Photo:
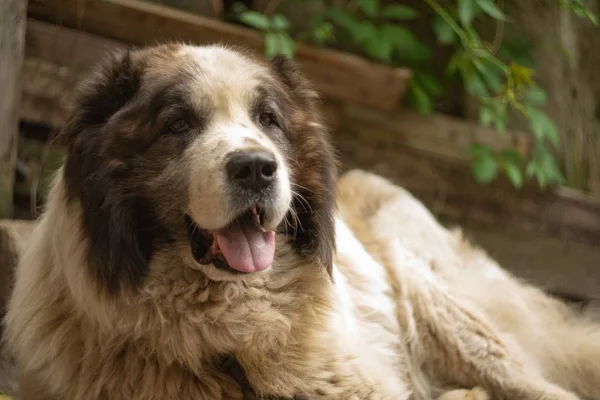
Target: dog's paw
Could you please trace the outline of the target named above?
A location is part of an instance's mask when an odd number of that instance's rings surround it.
[[[490,398],[486,391],[478,387],[470,390],[463,389],[453,390],[445,393],[440,396],[437,400],[490,400]]]

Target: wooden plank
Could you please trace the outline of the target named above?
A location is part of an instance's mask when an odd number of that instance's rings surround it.
[[[364,136],[356,136],[345,132],[335,136],[336,144],[340,151],[344,168],[361,168],[373,171],[391,179],[411,192],[427,205],[437,216],[465,227],[487,229],[509,236],[518,233],[554,238],[570,242],[586,243],[597,247],[600,243],[600,200],[591,196],[579,195],[565,195],[562,190],[541,192],[532,186],[517,192],[506,179],[501,179],[488,186],[477,185],[468,168],[436,158],[425,156],[421,153],[397,143],[386,143]]]
[[[0,108],[0,218],[12,216],[13,190],[17,151],[18,125],[19,108],[21,101],[22,65],[24,57],[25,28],[26,18],[26,2],[22,0],[1,0],[0,5],[0,88],[2,88]]]
[[[544,288],[548,291],[565,295],[575,298],[600,300],[600,246],[593,246],[586,244],[569,242],[559,239],[534,236],[520,232],[512,232],[509,236],[489,228],[470,228],[465,230],[466,236],[474,243],[482,247],[505,268],[517,276]]]
[[[504,143],[495,141],[499,136],[489,130],[446,116],[423,117],[407,111],[379,112],[328,101],[323,105],[329,124],[333,126],[334,134],[347,166],[356,166],[374,170],[393,179],[414,193],[440,216],[466,226],[495,228],[499,230],[523,232],[594,244],[600,243],[600,205],[597,199],[574,194],[565,189],[543,193],[530,188],[522,192],[516,192],[507,181],[502,180],[489,187],[481,187],[475,183],[468,167],[467,149],[472,140],[484,141],[496,148],[514,142],[526,153],[529,145],[516,134],[506,136]],[[70,63],[82,69],[73,70],[67,65],[57,65],[47,60],[28,58],[25,64],[25,85],[21,113],[23,120],[59,128],[68,114],[75,80],[101,55],[102,51],[86,54],[86,49],[106,49],[116,44],[95,43],[103,39],[32,20],[27,48],[28,55],[65,60],[62,56],[71,55]],[[62,43],[51,52],[39,51],[34,44],[37,36],[52,37],[50,29],[59,29]],[[85,43],[86,48],[67,43]]]
[[[513,148],[524,156],[529,153],[531,146],[530,136],[520,132],[507,132],[502,136],[492,129],[480,126],[475,123],[440,114],[429,116],[424,116],[408,109],[400,109],[391,112],[362,108],[347,104],[338,106],[342,108],[336,118],[339,124],[337,129],[344,132],[351,133],[358,138],[366,138],[392,144],[400,144],[439,157],[464,163],[470,163],[469,147],[476,142],[484,144],[495,150]]]
[[[67,66],[72,70],[86,70],[93,66],[109,53],[124,49],[133,45],[72,29],[68,29],[58,25],[39,21],[29,18],[27,24],[25,51],[25,56],[42,59],[63,66]]]
[[[21,118],[28,122],[60,128],[68,116],[74,96],[75,86],[84,74],[110,52],[131,46],[124,43],[34,20],[28,19],[25,47],[26,58],[23,68],[26,79],[24,79]]]
[[[201,44],[225,43],[263,52],[264,42],[262,34],[253,30],[216,20],[190,14],[166,7],[137,0],[88,0],[84,2],[77,0],[42,0],[30,3],[29,14],[35,18],[50,22],[60,21],[65,26],[136,45],[145,45],[160,42],[176,40]],[[299,44],[296,53],[296,59],[305,74],[316,86],[318,90],[326,96],[375,108],[390,110],[397,108],[405,95],[411,74],[409,70],[401,68],[393,68],[379,64],[345,53],[324,49],[319,49]]]
[[[508,34],[524,35],[536,44],[536,50],[532,53],[536,66],[536,81],[547,92],[548,102],[542,108],[552,119],[556,126],[560,136],[561,145],[557,153],[562,162],[567,183],[571,187],[600,196],[600,80],[596,67],[600,62],[600,37],[597,26],[582,19],[574,13],[561,12],[560,7],[548,6],[552,2],[520,1],[515,4],[514,23],[507,26]],[[600,0],[588,0],[585,5],[597,16],[600,11]],[[569,57],[559,57],[560,49],[567,49]],[[516,120],[518,124],[528,122]]]
[[[432,157],[409,147],[397,141],[384,141],[377,137],[362,134],[352,129],[343,129],[348,122],[337,118],[339,109],[334,107],[327,115],[337,127],[334,131],[334,137],[346,167],[358,167],[372,170],[392,179],[414,193],[438,215],[465,226],[490,228],[507,233],[515,232],[528,232],[532,234],[597,245],[600,241],[600,201],[565,189],[542,192],[530,188],[518,193],[507,181],[501,180],[488,187],[482,187],[475,182],[468,167],[439,157]],[[69,86],[60,86],[60,76],[49,80],[53,85],[43,87],[40,94],[35,87],[26,87],[22,112],[23,119],[48,125],[57,121],[47,116],[68,115],[67,107],[61,111],[41,113],[39,109],[27,108],[32,102],[27,99],[41,98],[46,93],[62,93],[64,97],[69,97]],[[60,106],[60,102],[51,103],[49,98],[46,103]],[[26,76],[32,73],[26,68]],[[424,118],[423,125],[430,119]]]
[[[23,119],[30,122],[59,127],[68,114],[73,88],[82,74],[112,49],[125,48],[126,44],[70,29],[30,19],[28,25],[26,49],[27,58],[25,68],[27,77],[24,90]],[[398,143],[428,153],[463,163],[469,162],[468,148],[473,141],[484,143],[493,148],[515,147],[525,155],[529,150],[530,143],[527,136],[519,133],[509,133],[500,136],[494,131],[456,118],[440,115],[424,117],[414,112],[402,109],[389,112],[346,104],[329,98],[324,106],[329,125],[337,130],[351,132],[356,135],[376,138],[386,143]]]

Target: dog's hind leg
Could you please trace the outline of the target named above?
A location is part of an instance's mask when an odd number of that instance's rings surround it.
[[[579,319],[565,321],[559,304],[554,304],[541,293],[531,293],[512,281],[492,261],[464,260],[464,250],[457,249],[453,236],[440,225],[426,208],[409,193],[381,177],[358,170],[347,173],[338,183],[338,199],[341,215],[369,252],[387,269],[390,276],[396,283],[400,304],[410,306],[399,319],[404,322],[415,353],[410,356],[422,360],[422,364],[429,364],[431,372],[446,371],[448,380],[455,379],[462,382],[459,386],[470,387],[487,382],[497,396],[516,399],[541,398],[573,398],[569,394],[545,381],[542,376],[568,389],[596,400],[599,395],[595,386],[600,385],[600,335],[592,323],[579,323]],[[486,305],[495,306],[492,299],[506,304],[504,309],[519,314],[519,301],[530,308],[541,307],[533,316],[545,315],[551,320],[543,322],[538,336],[551,335],[552,340],[536,340],[529,330],[523,334],[533,342],[524,341],[517,335],[504,335],[490,317],[497,314],[486,312]],[[489,290],[476,286],[476,293],[481,293],[481,298],[463,298],[470,289],[460,287],[477,279],[456,279],[456,275],[480,274],[483,285],[489,274],[503,277],[502,282],[510,286],[504,293],[510,293],[516,286],[520,297],[515,308],[511,308],[511,297],[504,300],[502,290],[493,283]],[[536,326],[530,315],[526,315],[518,324]],[[529,386],[529,392],[519,394]],[[449,281],[456,286],[448,287]]]
[[[522,351],[516,343],[509,342],[498,333],[483,315],[479,314],[469,303],[465,302],[449,293],[441,282],[417,260],[412,260],[409,255],[403,254],[400,259],[391,259],[386,264],[391,266],[389,271],[399,297],[398,310],[398,319],[407,335],[412,360],[421,366],[433,377],[443,382],[449,382],[465,387],[481,386],[491,394],[493,399],[520,400],[576,400],[578,397],[546,381],[538,371],[521,358]],[[389,256],[397,255],[399,247],[391,244]]]

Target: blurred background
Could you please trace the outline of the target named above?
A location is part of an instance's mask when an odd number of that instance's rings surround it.
[[[64,149],[52,140],[69,114],[74,87],[83,74],[110,50],[173,40],[199,44],[223,43],[248,48],[269,57],[278,54],[293,58],[323,97],[323,110],[345,169],[362,168],[377,172],[411,191],[448,226],[461,226],[468,236],[516,274],[545,286],[548,290],[581,303],[600,296],[600,74],[600,32],[596,15],[600,14],[599,0],[114,0],[0,0],[0,218],[34,219],[43,205],[49,179],[61,162]]]

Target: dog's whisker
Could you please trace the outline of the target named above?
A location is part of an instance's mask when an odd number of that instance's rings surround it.
[[[297,187],[306,191],[314,194],[315,192],[312,190],[306,187],[293,182],[290,184],[295,187]]]
[[[293,197],[298,199],[301,203],[305,209],[306,211],[313,212],[312,207],[306,198],[305,198],[299,193],[292,190],[292,193]]]

